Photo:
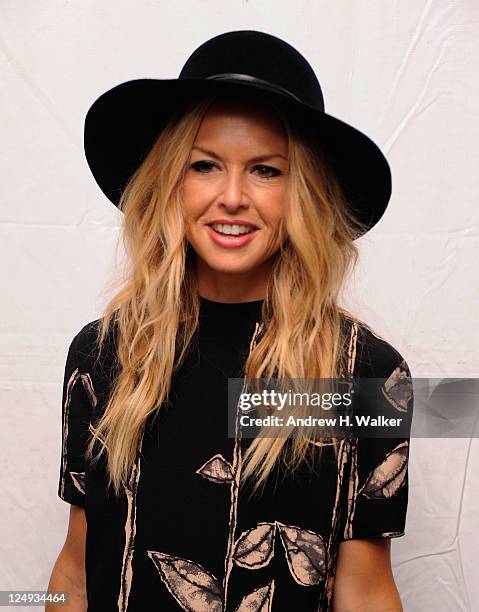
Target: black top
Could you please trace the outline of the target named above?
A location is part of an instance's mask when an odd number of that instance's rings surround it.
[[[404,536],[408,498],[408,460],[409,438],[359,438],[342,442],[338,459],[327,445],[318,471],[304,465],[293,478],[272,476],[261,494],[251,496],[247,488],[236,490],[234,471],[240,469],[233,456],[235,440],[227,437],[227,413],[228,379],[241,377],[263,301],[227,304],[201,298],[198,342],[193,343],[182,367],[174,374],[169,405],[162,406],[159,417],[149,421],[127,489],[118,501],[107,489],[104,458],[92,469],[82,456],[90,433],[89,429],[103,409],[113,375],[114,340],[111,334],[105,354],[94,364],[97,320],[86,324],[71,342],[66,363],[63,390],[63,440],[58,495],[65,501],[85,508],[87,522],[86,573],[89,612],[160,610],[164,612],[181,610],[213,612],[248,611],[330,611],[339,542],[350,538],[392,537]],[[399,352],[364,324],[350,324],[349,353],[353,376],[388,378],[384,398],[395,417],[412,411],[409,369]],[[242,440],[242,450],[251,440]]]

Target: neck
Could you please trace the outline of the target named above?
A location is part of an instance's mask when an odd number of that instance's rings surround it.
[[[267,285],[271,271],[270,266],[260,268],[244,273],[235,273],[221,272],[204,267],[201,264],[197,266],[197,286],[199,295],[213,301],[228,303],[235,303],[256,301],[265,299],[267,291]]]

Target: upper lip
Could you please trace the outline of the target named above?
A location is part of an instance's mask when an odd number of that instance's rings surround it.
[[[216,219],[207,223],[207,225],[217,224],[234,225],[242,225],[251,227],[255,229],[259,229],[258,228],[255,224],[245,220],[237,219]]]

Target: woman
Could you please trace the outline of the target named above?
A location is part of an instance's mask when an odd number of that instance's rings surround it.
[[[358,252],[354,240],[372,227],[383,214],[390,196],[389,166],[375,145],[361,133],[324,113],[320,85],[307,61],[285,42],[263,32],[241,31],[213,37],[192,54],[177,80],[133,80],[106,93],[90,109],[85,128],[85,148],[90,167],[103,192],[125,213],[123,231],[128,267],[120,288],[100,318],[85,325],[73,339],[68,353],[63,390],[63,438],[59,496],[71,504],[68,536],[52,573],[49,590],[69,591],[74,609],[102,610],[141,611],[146,609],[212,611],[402,609],[390,566],[390,539],[404,534],[408,487],[407,474],[409,438],[372,438],[246,435],[235,404],[232,436],[228,400],[228,379],[375,378],[383,380],[380,399],[392,414],[411,415],[412,399],[409,368],[397,350],[338,304],[338,295]]]

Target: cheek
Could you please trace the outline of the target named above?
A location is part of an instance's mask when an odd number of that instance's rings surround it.
[[[181,191],[182,196],[185,203],[191,199],[191,196],[194,191],[192,187],[191,181],[187,177],[183,182],[182,186]]]
[[[210,180],[211,181],[197,179],[193,176],[184,179],[182,192],[185,203],[198,203],[207,201],[216,194],[215,182]]]
[[[198,190],[194,186],[191,181],[185,180],[182,190],[182,200],[185,213],[188,218],[194,217],[196,212],[199,208],[201,201]]]
[[[272,226],[277,226],[285,214],[286,210],[286,197],[285,190],[278,189],[276,193],[270,195],[263,201],[263,212],[265,220]]]

